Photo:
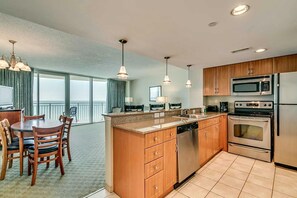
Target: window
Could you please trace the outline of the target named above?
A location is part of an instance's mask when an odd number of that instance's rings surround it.
[[[105,113],[106,111],[106,105],[107,87],[107,82],[106,80],[98,79],[93,79],[93,122],[99,122],[104,120],[102,113]]]

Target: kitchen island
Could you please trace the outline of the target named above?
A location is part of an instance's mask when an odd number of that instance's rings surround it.
[[[202,131],[203,137],[199,134],[199,155],[203,156],[199,160],[199,164],[203,165],[213,156],[227,145],[226,132],[226,114],[214,113],[200,114],[200,109],[192,109],[191,118],[178,117],[180,110],[160,112],[112,114],[105,115],[106,125],[106,171],[106,189],[115,192],[121,197],[161,197],[172,191],[177,178],[176,171],[176,127],[184,124],[199,121],[199,131]]]

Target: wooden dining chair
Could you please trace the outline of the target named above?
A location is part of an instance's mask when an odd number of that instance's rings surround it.
[[[33,120],[38,120],[36,119],[44,120],[45,118],[45,114],[41,115],[29,116],[24,116],[24,121]]]
[[[47,163],[48,165],[50,161],[55,161],[56,163],[56,168],[58,164],[60,167],[61,176],[65,174],[64,170],[62,158],[62,134],[64,126],[65,125],[61,123],[61,125],[53,128],[41,128],[33,127],[34,141],[34,146],[29,147],[28,150],[28,175],[31,175],[31,168],[33,165],[33,173],[31,182],[31,186],[35,185],[37,174],[38,165],[42,163]]]
[[[69,161],[73,160],[72,159],[71,157],[70,146],[70,136],[71,128],[73,120],[73,118],[61,115],[59,118],[60,121],[64,123],[64,128],[62,138],[62,154],[64,157],[64,149],[67,149],[67,152]]]
[[[3,119],[5,120],[0,121],[0,136],[2,139],[2,143],[1,141],[2,147],[2,165],[0,179],[1,180],[5,179],[6,172],[7,168],[7,164],[9,161],[9,168],[11,168],[13,164],[13,160],[19,158],[20,155],[19,151],[19,143],[18,139],[14,138],[12,138],[9,121],[7,119]],[[32,140],[24,140],[24,153],[21,154],[26,157],[27,148],[34,145],[34,141]],[[19,154],[19,155],[15,156],[13,155],[15,154]]]

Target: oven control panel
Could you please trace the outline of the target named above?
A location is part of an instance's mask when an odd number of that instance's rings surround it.
[[[235,101],[234,105],[235,109],[241,108],[250,109],[273,109],[273,101]]]

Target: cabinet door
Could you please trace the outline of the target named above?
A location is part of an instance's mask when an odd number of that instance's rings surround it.
[[[250,62],[250,74],[251,76],[264,75],[269,75],[273,73],[273,59],[271,58],[269,59],[265,59],[253,61]]]
[[[220,132],[220,149],[222,149],[227,152],[227,117],[228,116],[224,115],[220,117],[220,130],[219,128]]]
[[[230,66],[219,66],[221,67],[217,67],[217,69],[216,74],[217,72],[216,81],[216,86],[217,90],[216,95],[225,96],[231,95],[230,94]]]
[[[200,131],[199,129],[198,136],[198,151],[199,155],[198,157],[199,161],[199,165],[202,166],[202,164],[204,164],[207,160],[207,155],[206,157],[207,149],[207,145],[206,130],[202,129]]]
[[[242,77],[249,76],[250,70],[250,63],[248,62],[242,62],[244,63],[240,63],[231,65],[231,77],[233,78]]]
[[[203,95],[206,96],[210,96],[215,94],[215,80],[216,72],[216,68],[206,68],[204,69],[203,70]]]
[[[297,71],[297,54],[293,55],[291,55],[279,57],[274,58],[273,74],[274,73],[293,72],[296,71]]]
[[[212,141],[212,155],[211,157],[215,154],[220,150],[220,137],[219,124],[217,124],[212,126],[211,125]]]
[[[206,160],[209,160],[214,154],[213,146],[214,142],[213,144],[214,140],[213,142],[214,135],[214,131],[213,133],[214,129],[213,126],[209,126],[211,127],[208,127],[204,129],[206,132]]]
[[[172,139],[172,140],[164,142],[164,184],[164,192],[174,186],[174,185],[177,181],[177,165],[176,146],[176,139]]]

